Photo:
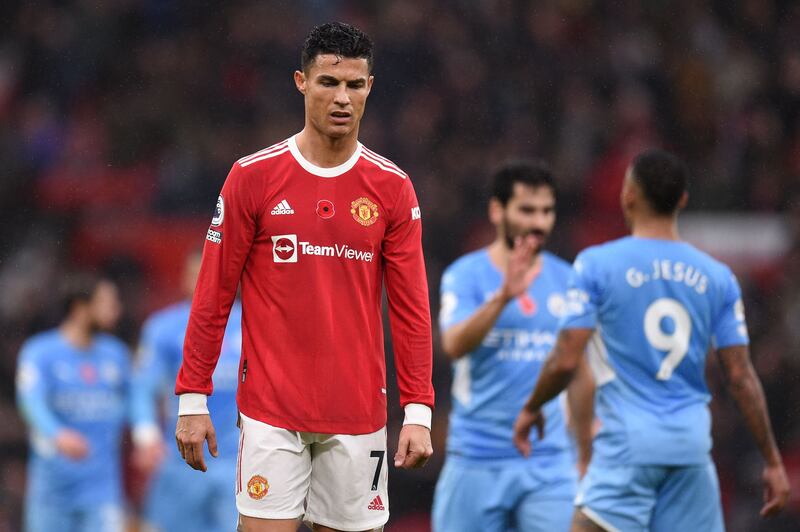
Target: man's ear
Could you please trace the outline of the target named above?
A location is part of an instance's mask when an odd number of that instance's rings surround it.
[[[684,191],[678,204],[678,209],[682,210],[685,209],[688,204],[689,196],[688,192]]]
[[[297,90],[304,95],[306,94],[306,88],[307,80],[305,75],[302,71],[298,70],[294,72],[294,79]]]
[[[498,226],[502,223],[503,217],[503,213],[504,209],[502,204],[498,199],[494,197],[490,199],[488,206],[488,216],[490,221],[494,226]]]

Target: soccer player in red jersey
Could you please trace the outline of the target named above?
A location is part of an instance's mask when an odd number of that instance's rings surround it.
[[[236,490],[241,529],[247,532],[296,530],[301,517],[317,530],[379,530],[388,520],[386,449],[386,375],[381,316],[382,282],[387,292],[398,385],[405,418],[393,464],[405,468],[422,467],[431,454],[430,425],[433,404],[431,327],[426,277],[422,251],[420,210],[411,181],[394,163],[364,147],[358,140],[359,125],[372,84],[372,42],[363,32],[347,24],[332,23],[313,28],[302,51],[302,70],[294,72],[294,80],[305,101],[305,129],[290,138],[237,161],[226,179],[208,233],[185,341],[183,363],[175,385],[181,401],[175,439],[183,457],[192,468],[204,470],[203,441],[215,456],[215,433],[206,405],[228,315],[240,282],[243,308],[243,340],[238,395],[241,431]]]

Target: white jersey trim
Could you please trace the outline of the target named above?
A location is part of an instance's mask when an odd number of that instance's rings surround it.
[[[253,159],[260,156],[265,155],[271,152],[287,147],[288,139],[249,155],[241,158],[237,161],[240,165]]]
[[[616,378],[616,373],[610,363],[607,349],[603,340],[601,330],[598,328],[593,334],[586,348],[586,353],[588,356],[588,361],[598,387],[602,386],[612,381]]]
[[[336,177],[345,173],[353,168],[359,159],[362,153],[362,144],[358,142],[355,150],[348,160],[338,166],[326,168],[320,167],[307,160],[301,153],[296,142],[296,134],[288,139],[288,148],[295,159],[306,171],[316,176],[328,178]]]
[[[405,172],[397,165],[392,161],[369,149],[365,147],[363,149],[365,154],[393,169],[400,172],[403,176],[408,177],[407,173]]]
[[[378,159],[364,152],[360,155],[366,160],[374,164],[380,168],[384,170],[395,174],[399,176],[405,180],[408,176],[400,170],[394,165],[390,166],[382,162]]]
[[[290,150],[286,146],[281,149],[274,151],[268,152],[258,157],[249,160],[243,163],[239,163],[241,167],[245,167],[249,165],[260,161],[278,156],[283,154]]]
[[[579,506],[580,511],[588,518],[598,526],[604,530],[608,532],[620,532],[618,529],[604,519],[598,514],[586,506]]]

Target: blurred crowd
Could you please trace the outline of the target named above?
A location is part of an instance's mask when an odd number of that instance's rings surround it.
[[[487,178],[492,166],[509,157],[541,157],[553,164],[559,185],[559,222],[550,248],[570,260],[581,247],[624,234],[617,201],[624,167],[643,146],[661,145],[685,157],[692,171],[691,212],[756,212],[777,217],[790,228],[785,255],[746,269],[733,263],[745,290],[756,368],[764,383],[778,440],[795,487],[794,499],[785,515],[771,522],[760,522],[760,458],[721,382],[716,362],[709,363],[709,384],[717,396],[713,402],[715,450],[729,530],[795,530],[800,517],[800,205],[800,3],[780,0],[665,0],[658,2],[579,0],[393,0],[346,2],[341,0],[243,1],[134,0],[10,1],[0,3],[0,222],[6,233],[0,247],[0,531],[17,530],[24,481],[25,429],[14,409],[13,378],[19,345],[24,338],[56,322],[54,289],[68,270],[98,268],[118,280],[127,312],[118,334],[134,345],[141,322],[149,312],[179,297],[180,254],[201,245],[219,189],[233,161],[301,130],[304,105],[292,82],[303,38],[314,24],[339,19],[361,27],[376,41],[375,81],[360,135],[363,144],[395,161],[411,175],[421,202],[433,311],[442,268],[462,253],[488,243],[493,234],[486,220]],[[438,347],[434,378],[438,394],[434,433],[437,458],[422,472],[392,474],[392,530],[425,530],[435,480],[443,457],[450,370]],[[397,433],[402,411],[392,407],[390,427]]]

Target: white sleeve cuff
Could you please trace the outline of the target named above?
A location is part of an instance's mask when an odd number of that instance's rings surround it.
[[[209,414],[207,406],[207,395],[196,393],[187,393],[179,395],[179,405],[178,414],[179,416],[188,415],[196,415]]]
[[[430,430],[432,417],[432,412],[431,408],[423,404],[409,403],[404,407],[405,417],[403,425],[411,424],[424,426]]]
[[[132,438],[135,446],[138,447],[150,445],[159,442],[162,438],[160,428],[155,424],[142,424],[134,427],[132,431]]]

